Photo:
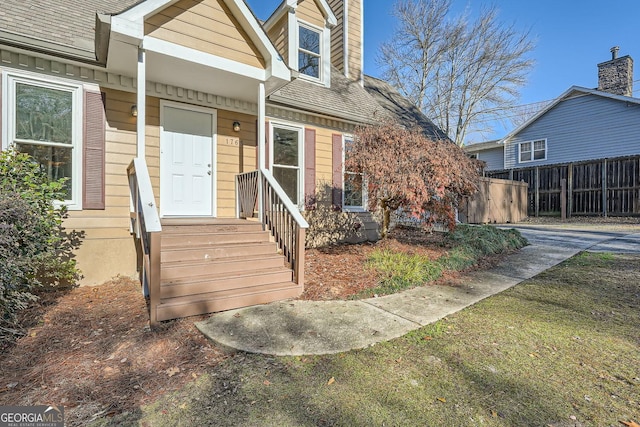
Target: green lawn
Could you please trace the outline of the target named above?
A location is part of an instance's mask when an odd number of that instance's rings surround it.
[[[238,354],[188,387],[132,414],[112,420],[100,420],[99,424],[139,423],[151,426],[438,426],[621,426],[620,421],[640,420],[640,257],[584,253],[507,291],[483,301],[457,314],[401,338],[366,349],[336,355],[280,358],[245,354]]]

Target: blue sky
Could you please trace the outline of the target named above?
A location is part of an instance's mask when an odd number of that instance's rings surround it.
[[[595,88],[597,84],[597,64],[611,59],[610,47],[620,46],[619,56],[629,55],[640,62],[640,29],[638,22],[640,15],[640,1],[636,0],[495,0],[491,2],[472,0],[453,0],[453,12],[461,12],[468,8],[471,13],[477,12],[483,4],[495,4],[499,11],[499,19],[524,31],[528,30],[537,43],[532,55],[536,64],[529,77],[528,84],[522,88],[520,103],[524,104],[553,99],[573,85]],[[364,0],[365,16],[365,73],[379,77],[381,72],[376,60],[380,44],[390,39],[395,25],[391,16],[394,0]],[[277,0],[246,0],[259,19],[266,19],[281,1]],[[634,96],[640,96],[640,81],[634,83]]]

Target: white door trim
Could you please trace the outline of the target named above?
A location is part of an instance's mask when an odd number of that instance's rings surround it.
[[[211,184],[211,207],[212,217],[217,217],[217,110],[210,108],[189,104],[182,103],[166,100],[160,100],[160,131],[159,140],[160,149],[159,156],[160,170],[159,174],[160,178],[160,188],[168,183],[163,183],[164,177],[162,169],[163,165],[163,143],[164,125],[165,121],[164,116],[165,107],[169,107],[179,109],[210,114],[212,115],[212,134],[211,163],[212,167]],[[163,206],[166,206],[160,198],[160,216],[163,217],[166,215]],[[172,218],[176,215],[170,215]]]

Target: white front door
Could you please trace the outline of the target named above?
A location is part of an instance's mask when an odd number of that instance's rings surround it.
[[[216,111],[192,106],[162,102],[161,107],[160,164],[160,209],[162,216],[213,216],[215,212],[215,151]]]

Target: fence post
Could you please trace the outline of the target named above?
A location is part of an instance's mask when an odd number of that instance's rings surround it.
[[[607,159],[605,158],[602,163],[601,177],[602,181],[602,212],[604,217],[608,217],[607,216],[608,211],[607,206],[608,199],[607,194]]]
[[[567,180],[567,216],[569,219],[572,215],[573,209],[573,163],[568,163]]]
[[[534,188],[535,194],[535,217],[539,217],[539,207],[540,203],[539,192],[539,167],[535,167],[535,190]]]
[[[561,220],[564,221],[567,219],[567,180],[565,179],[561,179],[560,184],[561,193],[560,194]]]

